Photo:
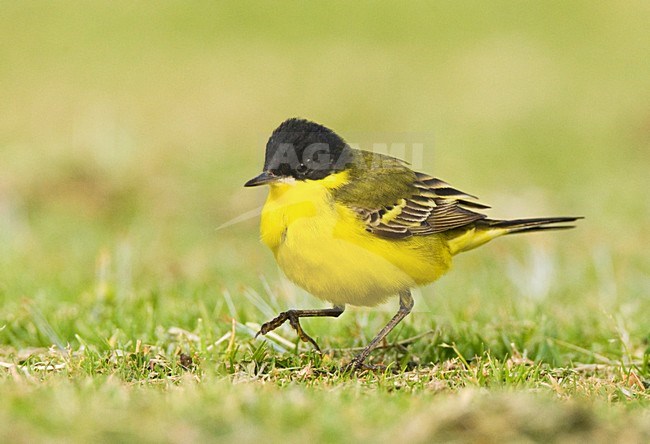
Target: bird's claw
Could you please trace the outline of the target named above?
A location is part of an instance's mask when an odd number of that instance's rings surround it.
[[[343,369],[344,373],[355,373],[363,371],[381,372],[385,372],[387,369],[387,367],[382,365],[375,365],[366,363],[357,359],[353,359],[351,362],[346,365]]]
[[[288,320],[293,329],[294,329],[302,341],[311,343],[318,352],[321,352],[320,348],[313,338],[306,334],[302,328],[299,321],[299,317],[295,310],[289,310],[279,314],[277,317],[263,324],[258,332],[256,333],[255,338],[257,338],[260,334],[264,335],[278,328]]]

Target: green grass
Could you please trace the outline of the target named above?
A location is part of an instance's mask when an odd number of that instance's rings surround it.
[[[547,441],[642,442],[650,440],[650,256],[650,199],[650,41],[646,35],[650,10],[644,3],[485,3],[416,2],[406,6],[342,3],[261,5],[257,3],[161,2],[154,6],[96,1],[83,7],[71,2],[4,2],[0,16],[0,408],[0,441],[30,442],[341,441]],[[389,371],[349,375],[340,369],[385,323],[397,308],[396,300],[375,309],[351,308],[338,319],[311,319],[302,323],[325,351],[315,354],[287,325],[265,338],[253,338],[257,327],[284,309],[324,306],[284,280],[258,238],[257,216],[221,226],[263,204],[264,191],[241,188],[260,169],[265,139],[278,122],[295,115],[312,118],[353,139],[375,142],[426,141],[421,167],[492,204],[494,217],[584,215],[577,230],[506,238],[458,257],[450,274],[416,294],[415,310],[372,356],[372,362],[389,364]]]

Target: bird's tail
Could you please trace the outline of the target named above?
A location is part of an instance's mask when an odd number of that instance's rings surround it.
[[[477,228],[491,230],[505,230],[505,234],[512,234],[539,231],[568,229],[573,228],[576,226],[567,224],[583,218],[581,217],[549,217],[545,218],[537,218],[506,220],[496,220],[486,219],[482,220],[477,223]]]
[[[481,219],[466,227],[466,231],[456,231],[457,235],[449,239],[449,246],[453,254],[473,249],[497,237],[509,234],[534,232],[536,231],[559,230],[574,228],[570,223],[583,218],[581,217],[549,217],[545,218],[532,218],[526,219],[504,220]]]

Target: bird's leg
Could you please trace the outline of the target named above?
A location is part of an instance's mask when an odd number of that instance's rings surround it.
[[[404,317],[410,313],[413,307],[414,302],[409,289],[399,293],[400,299],[400,306],[398,311],[394,316],[387,324],[368,345],[366,348],[361,351],[358,355],[354,357],[350,364],[351,369],[361,369],[364,365],[364,362],[372,350],[376,348],[377,346],[398,323],[401,322]]]
[[[344,312],[345,306],[335,306],[331,308],[323,309],[289,310],[281,313],[275,318],[270,321],[263,324],[255,337],[266,334],[271,331],[279,327],[288,320],[290,324],[295,330],[302,341],[311,343],[315,348],[316,350],[320,351],[318,344],[310,336],[305,333],[300,324],[299,319],[302,317],[338,317]]]

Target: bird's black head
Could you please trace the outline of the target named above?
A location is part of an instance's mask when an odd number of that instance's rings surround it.
[[[246,183],[245,186],[255,186],[264,184],[284,178],[293,178],[297,180],[317,180],[344,169],[352,160],[352,151],[343,139],[331,130],[319,124],[306,120],[294,118],[285,121],[276,128],[267,142],[264,169],[262,174]]]

